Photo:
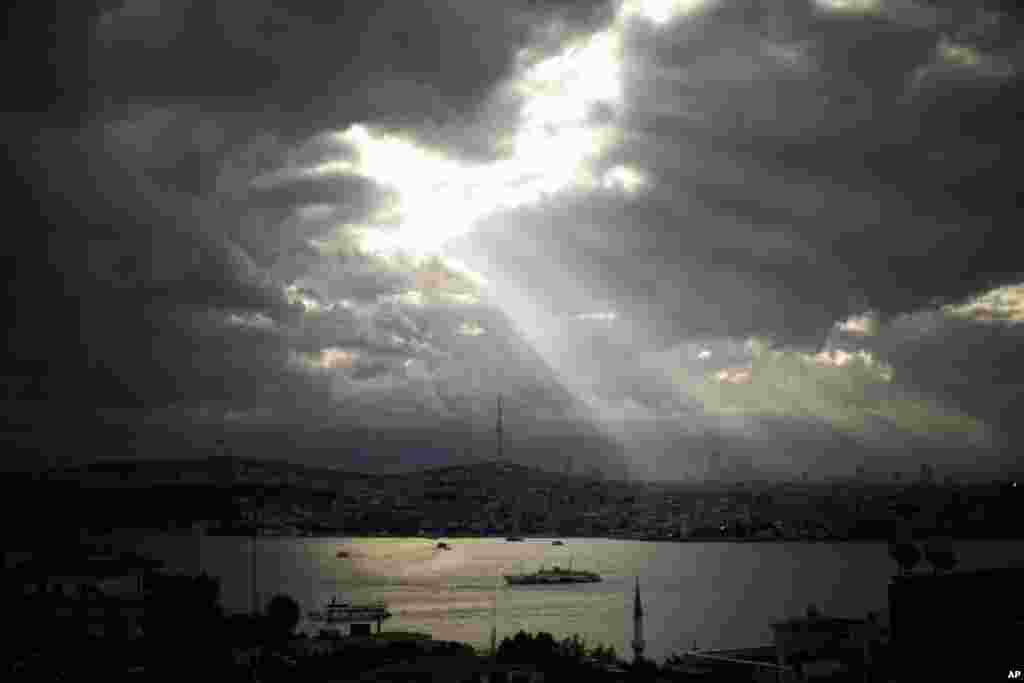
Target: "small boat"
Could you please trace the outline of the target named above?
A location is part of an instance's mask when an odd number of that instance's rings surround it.
[[[564,542],[560,540],[555,540],[550,544],[553,546],[563,546]]]
[[[524,538],[521,536],[510,536],[505,538],[506,542],[523,542]]]
[[[438,542],[435,547],[440,550],[451,550],[451,549],[450,545],[444,542]]]
[[[347,551],[343,550],[338,550],[336,554],[336,558],[342,559],[345,558],[349,558],[351,554]]]

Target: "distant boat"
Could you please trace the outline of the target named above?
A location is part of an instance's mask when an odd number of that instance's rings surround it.
[[[554,546],[563,546],[564,542],[560,540],[554,540],[551,545]]]
[[[534,573],[511,574],[504,575],[507,582],[512,585],[532,585],[600,582],[603,578],[595,572],[581,570],[563,569],[556,565],[550,570],[541,569]]]
[[[451,550],[451,549],[450,545],[444,542],[438,542],[436,545],[436,549],[443,550]]]
[[[524,538],[521,536],[510,536],[505,538],[506,542],[523,542]]]
[[[350,557],[350,553],[348,551],[342,550],[338,550],[336,554],[336,558],[346,558]]]

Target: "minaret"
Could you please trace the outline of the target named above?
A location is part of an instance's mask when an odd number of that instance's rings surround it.
[[[636,577],[633,618],[634,636],[632,643],[632,648],[634,652],[634,663],[639,662],[642,658],[643,652],[645,645],[643,634],[643,609],[640,597],[639,588],[639,578]]]
[[[496,657],[497,649],[497,610],[498,588],[498,582],[496,578],[495,588],[493,598],[492,624],[490,638],[490,643],[491,647],[490,654],[492,658]]]

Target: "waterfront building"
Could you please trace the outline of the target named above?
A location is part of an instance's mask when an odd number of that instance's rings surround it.
[[[820,614],[814,606],[810,606],[804,616],[788,619],[772,625],[776,654],[776,661],[779,666],[790,668],[799,676],[804,678],[855,677],[865,680],[868,672],[875,664],[873,655],[884,641],[885,631],[881,621],[873,616],[866,619],[830,617]]]
[[[670,680],[725,681],[743,681],[753,683],[787,683],[795,678],[791,668],[776,665],[776,655],[774,646],[762,646],[750,648],[711,650],[692,650],[674,658],[664,666],[663,671],[671,676],[675,676]]]
[[[13,567],[7,576],[20,590],[19,595],[35,618],[45,621],[54,619],[84,633],[129,640],[138,637],[145,612],[146,598],[157,570],[163,563],[137,555],[97,553],[84,550],[31,558]]]
[[[329,633],[333,632],[339,635],[371,635],[371,624],[376,623],[376,631],[380,634],[382,621],[392,616],[384,602],[364,603],[360,604],[345,602],[340,602],[334,597],[325,609],[308,613],[309,619],[324,626],[320,631]],[[345,627],[346,633],[340,631]]]
[[[889,585],[889,605],[892,627],[892,646],[898,668],[905,672],[916,672],[920,680],[946,673],[970,674],[967,679],[980,680],[991,677],[1006,678],[1006,672],[1000,669],[1019,659],[1024,636],[1024,566],[941,573],[925,572],[894,576]]]

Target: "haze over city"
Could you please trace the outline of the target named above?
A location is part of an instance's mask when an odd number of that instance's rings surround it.
[[[108,458],[180,458],[222,453],[340,468],[389,470],[494,458],[496,399],[503,396],[505,458],[561,470],[564,457],[617,474],[664,480],[702,478],[710,452],[773,475],[822,477],[872,471],[1006,472],[1020,466],[1024,277],[1014,239],[1021,223],[1014,182],[1024,171],[1014,147],[1023,41],[1014,3],[892,0],[714,0],[322,2],[128,0],[12,9],[4,60],[16,72],[4,118],[11,163],[8,187],[7,469]]]

